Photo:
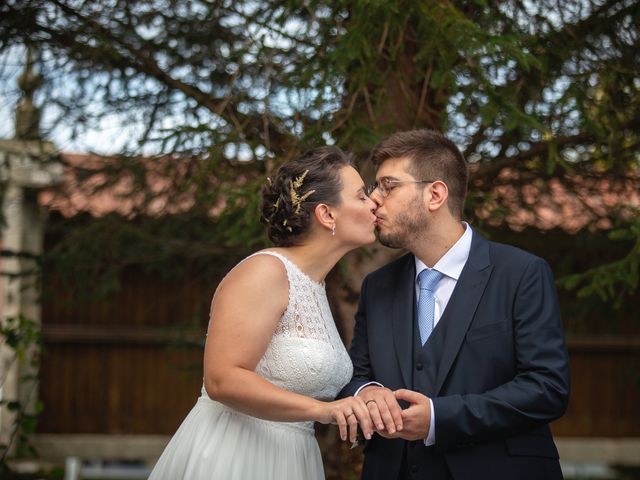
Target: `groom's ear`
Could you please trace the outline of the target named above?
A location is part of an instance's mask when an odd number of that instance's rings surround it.
[[[315,207],[314,212],[316,219],[320,224],[322,226],[330,230],[332,229],[335,222],[335,218],[333,213],[328,205],[320,203]]]
[[[438,180],[430,184],[430,188],[425,188],[425,194],[427,191],[430,193],[430,197],[427,201],[428,209],[434,211],[440,209],[447,202],[448,198],[448,188],[445,182]]]

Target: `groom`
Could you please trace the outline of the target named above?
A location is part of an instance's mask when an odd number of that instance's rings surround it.
[[[372,186],[371,197],[377,204],[376,214],[380,243],[393,248],[403,248],[411,252],[368,275],[363,282],[350,354],[354,365],[354,376],[340,396],[357,395],[364,399],[379,433],[364,446],[363,480],[425,479],[432,480],[456,479],[531,480],[563,478],[548,423],[564,414],[569,398],[569,365],[552,273],[546,261],[511,246],[490,242],[461,220],[467,187],[467,165],[457,147],[440,133],[429,130],[415,130],[393,134],[374,149],[372,160],[377,168],[376,183]]]

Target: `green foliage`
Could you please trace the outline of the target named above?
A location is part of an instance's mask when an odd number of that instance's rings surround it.
[[[54,126],[67,125],[77,135],[111,114],[125,125],[136,125],[122,154],[106,163],[73,166],[85,184],[97,179],[96,193],[114,188],[126,179],[130,189],[116,189],[121,201],[131,200],[136,207],[121,216],[84,223],[85,233],[72,233],[53,248],[58,260],[105,281],[104,294],[117,288],[117,270],[132,264],[167,267],[216,249],[254,249],[266,242],[258,213],[260,186],[268,172],[310,146],[330,141],[367,157],[370,147],[391,131],[418,127],[446,130],[474,164],[469,208],[491,205],[490,220],[504,217],[506,211],[532,206],[490,202],[500,171],[514,171],[512,186],[521,187],[554,179],[580,198],[572,177],[636,180],[640,154],[640,51],[637,47],[640,13],[637,0],[451,1],[372,0],[295,2],[287,0],[197,2],[151,1],[77,2],[37,0],[9,0],[0,6],[0,54],[25,44],[34,47],[45,82],[40,92]],[[565,283],[586,294],[611,296],[636,290],[638,258],[633,250],[601,275],[588,268]],[[165,221],[148,220],[149,210],[159,206],[151,216],[166,216]],[[158,154],[140,162],[139,151]],[[157,176],[168,182],[158,189]],[[619,228],[632,230],[630,221]]]
[[[632,223],[628,226],[613,230],[609,233],[609,237],[612,241],[630,241],[633,245],[626,255],[616,261],[594,267],[584,272],[567,276],[559,282],[560,286],[571,290],[576,289],[579,298],[584,298],[596,295],[603,301],[612,300],[614,307],[619,308],[623,303],[627,296],[638,291],[640,277],[639,273],[640,259],[640,218],[636,216],[632,219]]]
[[[69,219],[54,217],[50,219],[48,243],[52,246],[43,253],[42,262],[44,275],[55,275],[55,282],[60,282],[75,300],[103,300],[120,290],[122,273],[127,269],[141,269],[163,278],[183,277],[187,274],[202,275],[204,279],[216,274],[221,257],[237,257],[247,252],[246,247],[233,244],[231,234],[227,231],[225,222],[235,227],[238,223],[230,208],[225,217],[215,220],[196,212],[187,214],[156,218],[142,217],[130,220],[114,214],[99,218],[80,216]],[[236,215],[247,214],[241,209],[237,209]],[[44,290],[44,296],[51,295],[50,291]],[[236,235],[248,235],[245,230]],[[45,283],[53,281],[49,278]]]
[[[34,321],[21,315],[7,318],[0,326],[0,340],[13,351],[13,357],[9,363],[3,365],[2,376],[0,380],[0,389],[4,385],[8,374],[13,365],[18,361],[28,365],[32,368],[32,372],[36,372],[39,366],[41,346],[41,336],[39,325]],[[32,409],[23,403],[24,400],[3,398],[0,402],[0,406],[15,416],[13,428],[9,435],[9,441],[5,444],[0,444],[0,472],[11,472],[7,463],[8,455],[15,445],[15,455],[21,457],[38,455],[29,440],[29,436],[35,432],[38,418],[43,408],[42,403],[37,401]],[[22,385],[33,388],[38,380],[35,374],[21,376],[19,380]]]
[[[224,233],[224,244],[231,247],[243,247],[249,249],[255,249],[259,246],[266,246],[268,242],[265,231],[257,220],[260,216],[260,192],[265,180],[261,177],[240,187],[232,187],[223,190],[223,195],[226,199],[226,208],[217,225],[217,230]]]

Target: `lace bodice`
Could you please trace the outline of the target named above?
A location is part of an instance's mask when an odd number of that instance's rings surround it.
[[[281,260],[285,267],[289,283],[289,301],[287,309],[279,321],[270,343],[255,371],[264,378],[285,389],[322,400],[332,400],[340,390],[351,378],[353,369],[351,361],[337,331],[329,306],[324,285],[314,281],[300,270],[296,265],[283,255],[274,251],[264,250],[252,255],[266,254],[274,256]]]

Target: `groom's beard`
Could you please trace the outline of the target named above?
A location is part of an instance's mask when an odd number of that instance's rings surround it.
[[[408,209],[397,216],[390,226],[388,220],[382,222],[386,228],[383,232],[378,226],[377,230],[379,242],[383,245],[390,248],[402,248],[411,250],[411,246],[420,240],[427,225],[428,220],[427,216],[423,210],[424,207],[420,200],[416,198],[416,201],[412,203]]]

